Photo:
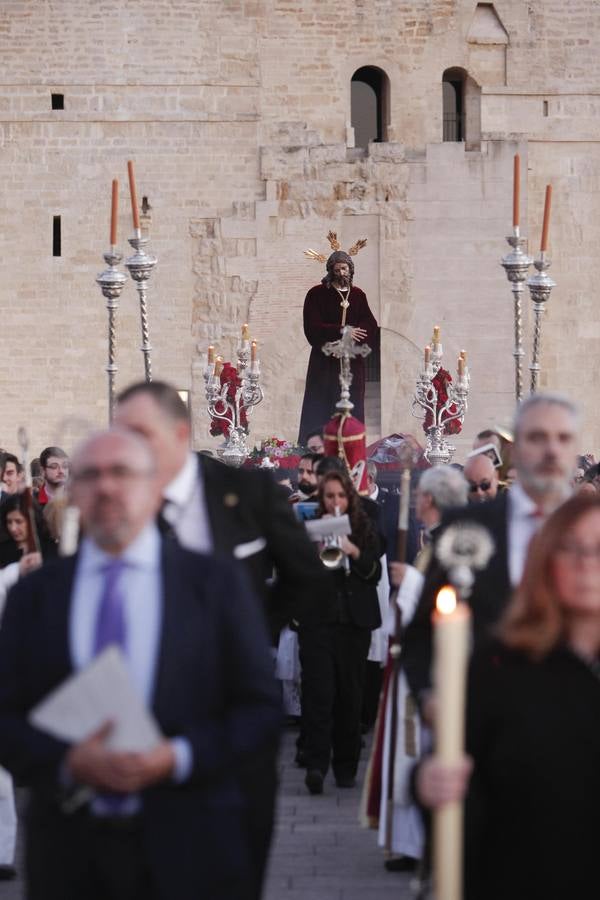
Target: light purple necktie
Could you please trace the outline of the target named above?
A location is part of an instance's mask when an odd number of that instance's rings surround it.
[[[117,645],[125,654],[126,650],[126,633],[123,604],[124,598],[122,587],[119,582],[126,565],[122,559],[114,559],[101,568],[104,579],[104,584],[97,615],[94,639],[94,657],[110,645]],[[126,795],[102,792],[97,795],[103,806],[103,815],[113,815],[118,816],[122,814],[126,800]]]
[[[125,654],[126,650],[126,631],[123,605],[124,597],[120,579],[126,565],[122,559],[114,559],[103,567],[104,584],[97,615],[93,649],[95,657],[109,645],[116,644]]]

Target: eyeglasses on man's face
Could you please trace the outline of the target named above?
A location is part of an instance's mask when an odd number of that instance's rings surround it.
[[[478,483],[474,482],[469,482],[469,493],[475,493],[479,491],[486,492],[490,489],[491,485],[491,481],[487,480],[484,480]]]

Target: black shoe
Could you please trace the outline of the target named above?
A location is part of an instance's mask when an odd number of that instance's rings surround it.
[[[300,768],[306,768],[307,764],[305,752],[299,749],[296,753],[295,758],[295,764]]]
[[[8,865],[0,865],[0,881],[6,881],[15,879],[17,874],[14,866]]]
[[[418,860],[409,856],[399,855],[401,856],[392,857],[384,861],[385,870],[392,872],[412,872],[416,871],[418,864]]]
[[[336,783],[337,787],[342,788],[352,788],[356,787],[356,781],[354,777],[350,776],[345,777],[336,777]]]
[[[305,779],[305,784],[310,794],[315,795],[323,793],[323,786],[324,776],[320,770],[312,769],[307,772]]]

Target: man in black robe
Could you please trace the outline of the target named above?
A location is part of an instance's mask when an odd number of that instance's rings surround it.
[[[341,395],[339,382],[340,360],[322,353],[323,344],[340,339],[342,328],[347,325],[352,326],[354,340],[367,343],[373,349],[378,338],[379,327],[369,307],[365,293],[353,285],[354,265],[351,255],[337,250],[327,260],[327,273],[320,284],[309,290],[304,302],[304,332],[312,348],[307,373],[298,444],[303,445],[309,433],[320,430],[335,412],[335,405]],[[352,415],[364,423],[365,362],[361,356],[352,360],[351,369],[353,375],[350,398],[354,405]]]

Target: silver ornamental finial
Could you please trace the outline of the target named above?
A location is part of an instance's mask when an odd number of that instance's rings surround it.
[[[435,552],[436,558],[448,572],[450,582],[459,592],[464,599],[469,596],[474,579],[474,572],[486,567],[495,549],[495,543],[489,531],[483,526],[474,522],[467,521],[454,523],[445,528],[436,545]]]

